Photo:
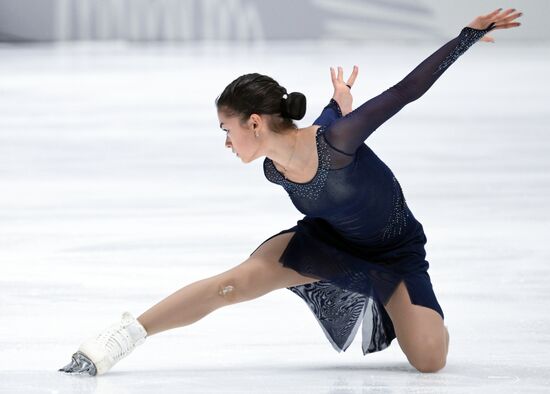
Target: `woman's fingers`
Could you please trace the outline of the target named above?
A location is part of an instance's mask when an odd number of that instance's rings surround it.
[[[493,22],[497,23],[509,17],[512,13],[516,11],[516,9],[512,8],[502,11],[502,7],[488,14],[480,16],[479,19],[484,22],[489,23]]]
[[[522,25],[518,22],[513,22],[513,21],[524,14],[521,12],[516,13],[508,14],[507,16],[503,18],[499,18],[499,19],[495,21],[495,29],[503,29],[515,27]]]
[[[358,73],[358,66],[354,65],[352,73],[348,79],[347,84],[348,85],[353,86],[354,83],[357,77]]]
[[[521,16],[523,14],[520,12],[509,15],[508,17],[496,21],[497,25],[500,24],[504,23],[508,23]]]
[[[510,14],[517,10],[515,8],[511,8],[504,11],[497,16],[497,18],[501,18],[505,17]]]
[[[490,21],[493,22],[498,25],[505,23],[507,23],[517,18],[523,14],[520,12],[516,12],[516,9],[511,8],[493,17]]]
[[[517,12],[515,8],[512,8],[502,11],[502,7],[488,14],[480,16],[469,25],[467,26],[479,29],[484,29],[488,28],[492,24],[494,24],[493,28],[496,29],[516,27],[522,24],[514,22],[512,22],[524,14],[521,12]],[[495,41],[487,40],[483,40],[492,42]]]
[[[498,8],[500,9],[497,9],[490,13],[482,16],[484,18],[491,18],[497,15],[502,9],[503,8]]]
[[[493,13],[489,14],[490,16],[489,18],[491,22],[495,22],[506,17],[515,11],[515,9],[513,8],[503,11],[499,11],[499,12],[495,14]]]
[[[330,67],[331,77],[331,79],[334,85],[336,85],[336,83],[340,82],[344,83],[343,76],[343,69],[340,65],[339,67],[338,65],[337,70],[338,68],[337,75],[333,67]],[[358,66],[354,65],[353,70],[350,76],[347,81],[346,85],[353,85],[357,77],[358,73]]]
[[[493,22],[497,22],[497,23],[509,17],[517,10],[514,9],[509,9],[493,17],[492,20]]]
[[[498,29],[505,29],[519,26],[522,24],[518,22],[512,22],[514,23],[509,23],[501,25],[496,25],[495,28]]]

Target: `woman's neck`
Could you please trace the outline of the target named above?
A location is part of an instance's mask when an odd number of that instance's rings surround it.
[[[311,126],[310,127],[299,129],[288,129],[279,133],[270,133],[269,149],[266,156],[279,166],[283,168],[285,173],[297,174],[311,161],[312,151],[310,144],[310,133],[317,127]]]

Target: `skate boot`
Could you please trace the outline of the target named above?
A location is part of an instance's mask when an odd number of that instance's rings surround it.
[[[130,313],[126,312],[122,316],[121,321],[110,326],[98,335],[87,340],[80,346],[77,352],[73,354],[71,362],[58,371],[69,373],[93,376],[102,374],[111,369],[113,365],[132,352],[135,347],[143,343],[147,335],[146,330]]]

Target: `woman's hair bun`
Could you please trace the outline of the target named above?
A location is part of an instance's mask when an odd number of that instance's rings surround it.
[[[281,108],[281,112],[283,117],[287,117],[292,119],[299,120],[303,118],[306,112],[306,98],[304,94],[297,92],[293,92],[289,94],[288,93],[287,98],[282,98]]]

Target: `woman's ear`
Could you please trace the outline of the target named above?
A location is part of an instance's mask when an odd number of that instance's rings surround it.
[[[256,129],[259,128],[262,123],[262,119],[260,115],[256,114],[252,114],[250,117],[250,125],[252,129]]]

